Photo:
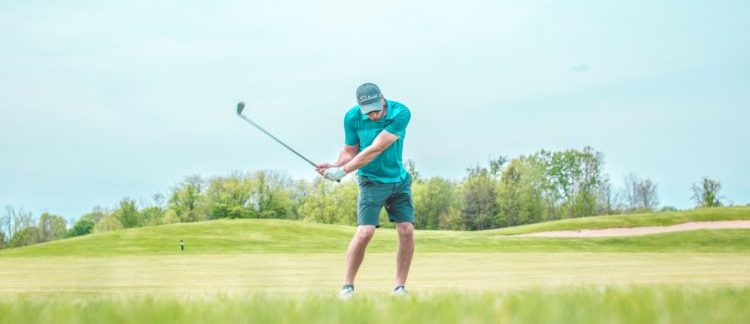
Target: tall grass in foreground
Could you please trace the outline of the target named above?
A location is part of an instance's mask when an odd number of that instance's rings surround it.
[[[0,323],[275,323],[742,323],[750,319],[750,287],[733,288],[729,287],[698,288],[654,287],[640,287],[624,288],[564,288],[547,291],[535,290],[473,294],[459,292],[430,294],[417,294],[403,298],[396,298],[383,294],[360,295],[347,302],[338,301],[333,296],[313,295],[264,295],[240,297],[218,296],[211,298],[189,299],[135,295],[123,298],[100,296],[21,297],[0,300]]]

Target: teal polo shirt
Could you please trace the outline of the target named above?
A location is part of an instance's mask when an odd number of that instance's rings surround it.
[[[377,121],[370,120],[366,114],[362,114],[359,106],[355,106],[346,113],[344,121],[345,137],[345,144],[351,146],[359,144],[359,153],[370,146],[378,135],[384,130],[399,137],[394,143],[369,163],[359,169],[358,174],[380,183],[399,183],[406,178],[407,172],[404,166],[402,157],[404,140],[406,133],[406,129],[411,117],[411,111],[403,104],[393,101],[387,100],[386,116]]]

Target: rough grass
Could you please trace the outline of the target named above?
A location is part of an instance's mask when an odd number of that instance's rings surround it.
[[[83,236],[20,248],[0,250],[0,257],[27,256],[115,256],[138,255],[179,255],[179,240],[184,239],[187,249],[183,254],[305,253],[330,253],[344,251],[355,227],[282,220],[253,219],[249,220],[222,220],[139,228]],[[506,229],[472,232],[450,231],[420,231],[416,233],[418,249],[424,252],[703,252],[750,252],[750,229],[726,230],[702,230],[633,237],[605,238],[528,238],[510,237],[506,234],[566,229],[663,225],[685,222],[750,218],[750,207],[705,209],[686,212],[595,217],[551,222]],[[369,248],[369,252],[391,252],[396,244],[396,235],[394,229],[379,229]]]
[[[328,295],[281,296],[275,295],[254,295],[242,297],[219,296],[205,299],[186,299],[155,297],[93,298],[71,299],[64,296],[44,299],[32,299],[0,300],[0,323],[745,323],[750,316],[750,289],[725,287],[715,288],[641,287],[599,288],[579,287],[570,289],[534,290],[471,294],[452,292],[433,294],[417,294],[404,298],[393,298],[384,294],[358,296],[349,302],[341,302]]]

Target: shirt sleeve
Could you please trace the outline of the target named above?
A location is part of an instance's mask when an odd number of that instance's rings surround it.
[[[350,119],[348,115],[344,119],[345,141],[345,145],[351,146],[359,144],[359,139],[355,125],[354,121]]]
[[[396,135],[400,137],[405,137],[406,129],[410,121],[411,117],[411,112],[407,109],[402,111],[395,116],[394,121],[390,125],[386,126],[385,130],[390,133]]]

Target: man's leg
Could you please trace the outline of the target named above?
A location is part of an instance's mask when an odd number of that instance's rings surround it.
[[[364,258],[366,248],[375,231],[375,225],[359,225],[355,234],[349,245],[347,253],[347,265],[344,285],[353,285],[354,280],[360,266]]]
[[[399,240],[397,255],[397,269],[395,281],[395,287],[404,286],[407,278],[414,251],[414,231],[413,224],[409,222],[397,223],[397,229]]]

